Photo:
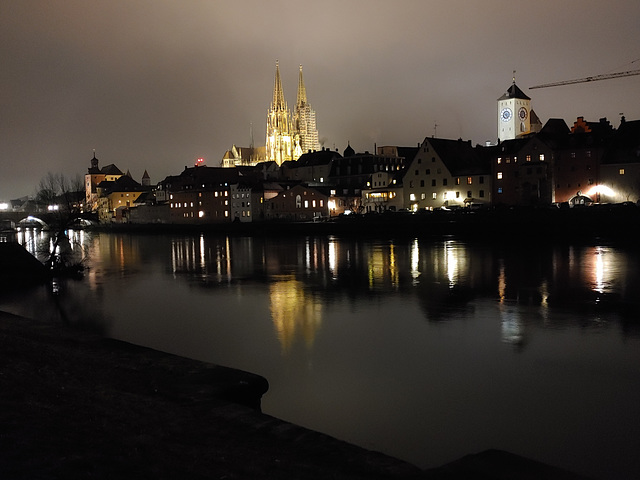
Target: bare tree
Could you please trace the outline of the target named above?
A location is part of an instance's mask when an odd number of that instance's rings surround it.
[[[45,264],[49,269],[58,271],[72,269],[77,270],[81,269],[81,263],[72,263],[63,250],[71,244],[67,232],[74,224],[82,212],[83,202],[85,196],[83,182],[79,175],[71,180],[62,174],[49,173],[41,179],[37,188],[36,199],[47,211],[50,219],[49,224],[52,241]]]

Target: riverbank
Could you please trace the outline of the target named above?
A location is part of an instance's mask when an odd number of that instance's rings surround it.
[[[467,457],[444,467],[426,472],[399,460],[366,450],[260,413],[259,402],[268,387],[266,379],[249,373],[204,363],[101,337],[57,324],[48,324],[0,312],[0,471],[5,479],[92,478],[105,479],[176,478],[327,479],[401,479],[512,478],[578,479],[582,477],[503,452],[491,451]]]
[[[279,220],[209,224],[119,224],[103,225],[96,228],[119,232],[161,233],[174,232],[204,232],[228,235],[251,236],[337,235],[341,236],[386,238],[447,237],[453,236],[476,241],[512,241],[544,243],[565,242],[587,242],[595,239],[622,242],[633,241],[629,231],[640,222],[640,207],[633,205],[599,205],[590,207],[560,208],[550,207],[540,208],[526,207],[477,210],[461,209],[453,211],[389,212],[378,214],[350,215],[335,217],[314,222],[294,222]]]

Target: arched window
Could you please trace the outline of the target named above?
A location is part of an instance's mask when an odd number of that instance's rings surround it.
[[[302,196],[298,195],[296,197],[296,208],[301,208],[302,206],[302,202],[301,197]]]

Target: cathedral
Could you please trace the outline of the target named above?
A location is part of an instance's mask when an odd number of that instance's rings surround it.
[[[295,161],[304,153],[320,149],[316,124],[316,115],[307,100],[302,70],[300,65],[299,74],[297,98],[294,112],[292,116],[284,97],[278,62],[276,62],[276,69],[272,104],[267,115],[265,160],[274,161],[279,165],[287,161]]]

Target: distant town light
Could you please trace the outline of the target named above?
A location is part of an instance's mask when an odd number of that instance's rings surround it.
[[[201,157],[197,159],[195,163],[195,166],[199,166],[204,165],[204,158]]]
[[[9,206],[9,204],[7,203],[0,203],[0,210],[8,210]]]
[[[57,205],[48,205],[48,211],[57,211],[59,210],[59,206]]]

